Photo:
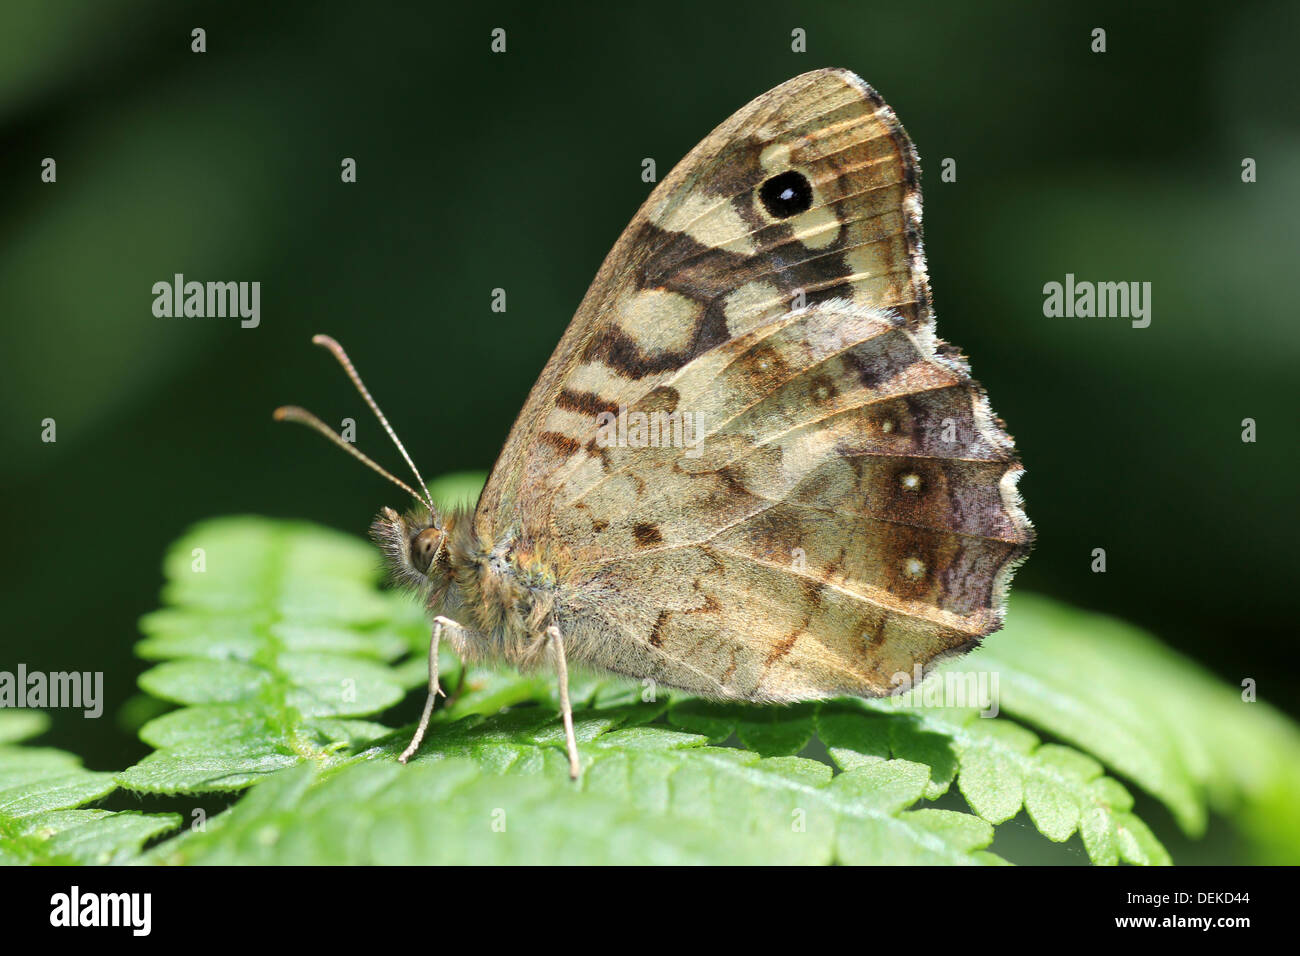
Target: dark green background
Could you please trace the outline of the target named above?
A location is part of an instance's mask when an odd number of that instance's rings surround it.
[[[490,466],[521,403],[607,250],[646,194],[640,160],[654,156],[661,174],[736,107],[794,74],[830,64],[852,68],[880,90],[907,125],[925,163],[926,237],[941,335],[963,347],[1024,452],[1026,503],[1041,537],[1017,584],[1141,622],[1233,684],[1252,676],[1264,697],[1295,711],[1297,233],[1300,163],[1296,4],[1164,5],[661,3],[580,11],[533,3],[479,5],[474,11],[367,4],[102,2],[8,4],[0,18],[0,394],[6,552],[0,668],[105,670],[109,712],[99,722],[58,711],[49,742],[79,751],[98,769],[123,767],[143,751],[112,719],[143,667],[131,655],[137,617],[156,605],[162,549],[196,518],[239,511],[301,517],[361,533],[380,504],[400,504],[400,494],[311,435],[270,422],[276,404],[299,402],[331,421],[356,417],[359,446],[387,463],[398,463],[331,360],[307,341],[323,330],[345,343],[427,475]],[[244,331],[234,319],[155,319],[150,286],[179,272],[198,280],[261,280],[262,326]],[[1139,331],[1121,319],[1045,319],[1041,287],[1070,271],[1082,279],[1153,282],[1153,324]],[[358,159],[359,183],[339,182],[343,156]],[[489,53],[489,31],[507,28],[508,53]],[[1088,51],[1094,26],[1107,28],[1109,53]],[[38,181],[44,156],[57,158],[58,184]],[[189,52],[192,27],[207,28],[208,53]],[[958,182],[938,181],[940,158],[957,159]],[[807,29],[809,53],[790,52],[791,28]],[[1092,548],[1108,550],[1108,573],[1089,572]],[[1244,156],[1258,160],[1259,183],[1240,182]],[[492,288],[508,290],[508,313],[489,311]],[[1258,420],[1259,442],[1241,443],[1242,418]],[[58,443],[40,442],[40,421],[57,419]]]

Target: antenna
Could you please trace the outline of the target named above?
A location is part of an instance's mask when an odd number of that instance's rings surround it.
[[[423,501],[427,504],[432,515],[437,515],[437,510],[423,478],[392,427],[369,392],[342,346],[332,337],[321,333],[312,337],[312,343],[327,349],[334,356],[376,417],[412,471],[424,493]],[[295,406],[285,406],[276,410],[274,416],[277,421],[294,421],[314,429],[419,500],[420,496],[410,487],[396,478],[341,438],[315,416],[305,410]]]
[[[311,428],[323,435],[335,444],[373,470],[404,490],[417,500],[421,500],[417,492],[407,484],[394,476],[385,469],[343,439],[312,413],[298,406],[281,406],[274,411],[273,418],[277,421],[297,422]]]

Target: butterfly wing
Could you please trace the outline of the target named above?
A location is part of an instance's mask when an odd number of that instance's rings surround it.
[[[906,134],[878,95],[847,70],[822,70],[793,79],[743,107],[689,154],[653,192],[607,259],[521,414],[478,505],[475,525],[486,540],[511,539],[564,565],[559,621],[576,658],[611,670],[717,696],[770,700],[891,692],[897,675],[966,649],[1000,624],[1003,596],[1012,570],[1028,549],[1030,530],[1013,486],[1020,472],[1013,448],[959,355],[935,338],[921,242],[918,163]]]

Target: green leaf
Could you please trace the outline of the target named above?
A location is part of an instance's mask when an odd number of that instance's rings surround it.
[[[1300,828],[1294,815],[1278,812],[1285,801],[1300,802],[1300,728],[1265,702],[1245,702],[1239,689],[1219,681],[1136,627],[1109,617],[1078,611],[1037,596],[1020,594],[1013,600],[1006,628],[958,666],[964,670],[991,669],[999,674],[1002,709],[1094,756],[1113,771],[1163,801],[1189,835],[1202,833],[1209,809],[1234,817],[1257,838],[1257,845],[1271,860],[1300,860]],[[1134,847],[1147,847],[1146,838],[1134,840]]]
[[[374,550],[356,539],[310,526],[235,518],[199,524],[171,549],[165,561],[167,607],[141,621],[147,637],[136,647],[142,657],[163,662],[141,675],[140,687],[157,698],[187,706],[144,724],[140,737],[159,749],[118,776],[123,785],[142,792],[167,793],[242,789],[259,777],[304,760],[326,761],[388,731],[382,725],[350,719],[380,712],[403,698],[412,681],[393,667],[426,630],[420,611],[400,596],[377,591]]]
[[[176,828],[181,819],[175,815],[76,809],[105,797],[116,789],[112,774],[85,770],[76,756],[56,749],[6,745],[0,747],[0,864],[79,863],[100,865],[125,862],[135,856],[146,840]],[[16,742],[42,732],[48,722],[43,714],[23,711],[0,711],[0,740]]]
[[[741,842],[756,859],[794,863],[958,863],[991,862],[972,854],[992,842],[990,825],[968,814],[952,813],[966,824],[935,827],[932,812],[920,817],[903,812],[921,797],[928,777],[927,767],[895,759],[837,775],[824,763],[791,756],[767,757],[745,750],[708,746],[708,737],[649,724],[663,713],[664,704],[638,704],[578,713],[574,722],[584,766],[581,780],[568,786],[630,805],[647,817],[668,817],[683,823],[702,823],[719,838],[720,862]],[[498,773],[549,776],[562,781],[566,779],[562,731],[549,711],[522,710],[489,718],[470,718],[435,728],[412,766],[466,758]],[[400,738],[365,754],[368,758],[394,754],[404,742]],[[790,719],[813,721],[793,709]]]
[[[189,833],[154,850],[154,860],[176,864],[500,864],[543,861],[561,864],[689,864],[726,862],[757,863],[762,849],[749,840],[737,845],[726,858],[714,834],[698,822],[645,817],[625,803],[582,792],[551,776],[494,775],[466,759],[402,767],[393,762],[370,762],[324,773],[311,765],[295,768],[261,782],[235,808],[210,822],[207,833]]]
[[[833,778],[827,765],[797,758],[761,758],[749,752],[704,746],[703,738],[649,726],[591,738],[592,727],[583,731],[592,747],[582,782],[568,781],[562,751],[548,743],[520,743],[523,723],[486,721],[449,735],[448,750],[427,754],[407,767],[374,759],[322,772],[305,765],[261,781],[236,807],[211,822],[206,833],[188,833],[153,850],[152,860],[171,863],[382,864],[439,863],[677,864],[829,863],[989,863],[997,859],[979,851],[992,840],[992,827],[971,815],[933,811],[903,812],[923,788],[926,770],[897,760]],[[529,733],[539,737],[540,721],[532,721]]]
[[[42,712],[35,710],[20,709],[0,711],[0,745],[25,740],[43,733],[48,727],[50,718]]]
[[[683,697],[682,702],[674,707],[672,719],[676,725],[704,734],[716,742],[723,742],[734,734],[743,745],[763,755],[785,755],[799,753],[814,737],[815,704],[803,704],[763,708],[713,704]]]
[[[1121,858],[1127,863],[1169,863],[1168,853],[1132,813],[1133,798],[1118,781],[1103,776],[1101,763],[1069,747],[1041,743],[1034,733],[1004,718],[983,718],[974,709],[918,706],[911,695],[888,701],[848,702],[823,705],[818,715],[818,732],[837,764],[848,769],[890,754],[930,768],[924,796],[933,800],[946,792],[954,778],[965,801],[983,819],[994,824],[1005,822],[1024,809],[1039,832],[1054,842],[1063,842],[1079,830],[1092,862],[1111,865],[1121,859],[1116,835],[1123,829],[1141,827],[1144,840]]]
[[[412,689],[422,694],[429,625],[418,605],[377,588],[373,549],[355,539],[303,525],[238,517],[200,525],[174,546],[167,560],[166,607],[145,619],[140,654],[159,663],[139,681],[148,694],[182,706],[146,722],[139,733],[156,751],[117,777],[125,786],[152,793],[251,790],[228,812],[153,849],[149,858],[179,862],[429,862],[433,861],[1003,863],[987,850],[995,828],[1023,811],[1043,836],[1058,843],[1078,834],[1093,863],[1167,864],[1169,855],[1134,809],[1123,779],[1158,797],[1192,833],[1210,808],[1233,816],[1264,851],[1291,862],[1300,857],[1294,826],[1277,824],[1299,797],[1300,734],[1266,704],[1250,704],[1138,630],[1026,595],[1013,600],[1009,629],[902,698],[767,707],[713,703],[678,695],[652,700],[652,688],[575,672],[571,684],[584,776],[569,782],[553,677],[462,666],[445,647],[441,675],[453,699],[440,703],[418,757],[406,768],[394,761],[412,729],[392,730],[373,719]],[[936,706],[926,696],[946,674],[996,673],[1002,715],[990,718],[967,706]],[[478,477],[434,482],[435,494],[474,498]],[[485,807],[505,809],[507,830],[482,829]],[[940,797],[975,813],[924,806]]]

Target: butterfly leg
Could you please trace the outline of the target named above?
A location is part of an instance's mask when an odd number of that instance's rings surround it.
[[[427,730],[436,699],[439,694],[446,696],[439,684],[439,646],[443,627],[464,631],[462,626],[448,618],[438,615],[434,620],[430,642],[428,667],[429,671],[428,694],[421,719],[412,741],[397,759],[404,764],[417,750]]]
[[[566,742],[571,778],[576,780],[580,775],[580,766],[573,722],[572,709],[569,694],[567,665],[563,638],[559,628],[553,625],[547,628],[546,635],[555,648],[561,707],[566,736]]]

